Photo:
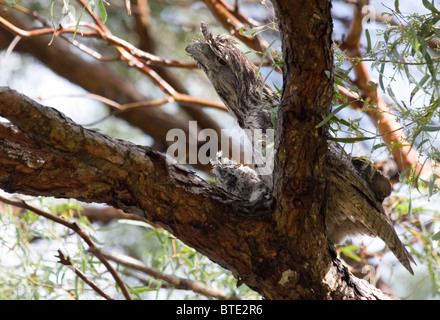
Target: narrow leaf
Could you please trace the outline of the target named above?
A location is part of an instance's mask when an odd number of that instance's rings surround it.
[[[440,130],[440,126],[433,126],[425,125],[427,126],[423,126],[419,129],[422,131],[431,132],[435,132]]]
[[[315,128],[318,128],[324,125],[333,118],[333,116],[348,105],[352,103],[353,102],[347,102],[336,108],[326,117],[317,125],[316,124]]]
[[[367,42],[367,52],[370,52],[371,50],[371,41],[370,34],[368,29],[365,29],[365,33]]]
[[[266,25],[258,26],[250,29],[243,33],[244,36],[254,36],[264,31],[264,30],[268,25],[267,23]]]
[[[105,6],[103,0],[99,0],[98,5],[99,14],[101,19],[103,23],[105,23],[107,19],[107,14]]]
[[[423,5],[432,12],[435,13],[439,13],[439,12],[432,3],[431,3],[427,0],[422,0]]]
[[[435,187],[435,183],[437,176],[435,173],[432,173],[430,179],[428,183],[428,195],[430,198],[433,194],[434,189]]]
[[[424,91],[426,90],[422,87],[429,78],[429,74],[427,74],[419,81],[421,82],[414,82],[414,83],[416,86],[412,91],[410,95],[410,102],[411,102],[413,98],[420,89],[422,89],[422,91]]]
[[[345,138],[329,137],[328,139],[333,141],[347,143],[354,143],[356,142],[368,140],[375,139],[378,137],[351,137]]]
[[[394,5],[396,13],[401,14],[399,7],[399,0],[395,0],[394,3]]]
[[[379,73],[379,83],[382,91],[385,91],[385,88],[383,82],[383,76],[385,67],[385,63],[382,63],[381,66]]]
[[[354,245],[350,245],[348,246],[347,246],[339,248],[341,252],[342,252],[352,259],[356,261],[361,261],[361,258],[357,254],[352,251],[360,249],[359,248],[358,246]]]
[[[275,38],[269,45],[263,54],[263,55],[261,59],[260,64],[259,64],[256,77],[258,77],[264,61],[267,55],[270,51],[270,49],[272,46],[279,38]]]

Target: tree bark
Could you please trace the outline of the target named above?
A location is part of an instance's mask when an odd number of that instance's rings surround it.
[[[332,73],[332,34],[331,5],[329,1],[275,1],[274,3],[279,23],[280,32],[283,48],[283,96],[277,120],[277,140],[278,160],[275,175],[276,197],[278,206],[275,214],[279,232],[284,230],[288,243],[286,255],[291,256],[297,266],[294,279],[288,286],[295,286],[300,298],[312,298],[316,291],[325,292],[323,279],[332,259],[327,249],[324,224],[325,192],[326,187],[324,173],[325,155],[327,151],[327,128],[314,128],[329,112],[333,90],[332,77],[328,77],[325,72]],[[294,253],[291,248],[296,248]]]

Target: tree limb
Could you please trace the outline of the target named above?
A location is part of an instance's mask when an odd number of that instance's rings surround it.
[[[248,201],[243,201],[206,182],[187,169],[169,162],[164,155],[147,147],[142,147],[82,128],[56,110],[41,105],[30,99],[7,88],[0,88],[0,115],[13,123],[0,125],[0,187],[5,191],[33,195],[73,198],[83,201],[105,203],[141,216],[150,222],[163,227],[185,243],[233,273],[235,277],[267,298],[287,299],[298,298],[367,298],[362,294],[370,285],[351,281],[352,275],[344,268],[331,263],[335,258],[321,247],[312,259],[319,259],[317,264],[310,260],[308,266],[298,259],[292,238],[298,235],[298,228],[288,223],[290,216],[272,215],[271,210],[264,206],[250,208]],[[332,275],[323,282],[326,274]],[[305,230],[311,230],[306,222]],[[321,236],[313,233],[313,238]],[[338,284],[333,287],[329,282]],[[322,276],[318,282],[317,275]]]
[[[86,202],[106,203],[128,212],[133,212],[144,217],[150,222],[158,224],[174,234],[182,240],[222,265],[231,260],[228,252],[231,248],[215,251],[216,247],[228,238],[239,247],[240,226],[250,212],[259,212],[257,207],[248,208],[247,203],[209,184],[190,171],[166,160],[166,156],[147,147],[137,146],[131,143],[111,138],[92,130],[83,129],[54,109],[45,107],[9,89],[3,88],[0,91],[0,114],[12,122],[17,127],[1,126],[0,185],[6,191],[34,195],[74,198]],[[254,223],[247,222],[246,230],[252,234],[262,228],[254,225],[263,224],[264,219],[257,217]]]
[[[81,229],[77,223],[68,221],[61,217],[52,214],[34,207],[23,201],[15,201],[1,197],[0,198],[1,202],[31,211],[38,215],[53,221],[66,227],[72,230],[80,236],[87,244],[91,248],[96,248],[94,241]],[[129,293],[128,289],[114,268],[113,268],[105,257],[100,256],[98,251],[96,255],[113,277],[120,288],[125,298],[129,300],[132,300],[131,294]],[[60,250],[58,250],[60,262],[66,265],[70,265],[75,273],[79,276],[97,292],[107,299],[111,298],[107,295],[83,274],[73,266],[70,258],[64,259],[64,256]]]
[[[364,61],[355,62],[353,68],[356,78],[354,82],[363,93],[363,98],[368,101],[372,107],[366,108],[365,112],[377,128],[385,143],[390,146],[392,154],[400,171],[414,167],[416,175],[422,172],[428,172],[432,170],[431,165],[427,164],[423,166],[418,162],[419,158],[418,152],[411,145],[405,133],[383,97],[381,92],[369,83],[377,83],[371,78]],[[358,0],[358,5],[354,6],[354,11],[349,33],[341,46],[342,49],[346,49],[348,57],[361,57],[360,44],[360,40],[363,29],[362,23],[365,14],[362,10],[364,5],[368,5],[369,1],[362,1]]]
[[[75,267],[70,257],[66,257],[60,249],[58,249],[58,254],[57,258],[59,258],[59,263],[65,265],[71,269],[75,274],[87,284],[95,291],[103,297],[108,300],[115,300],[109,296],[91,280],[85,275],[82,271]]]
[[[238,297],[226,293],[222,291],[207,286],[199,281],[190,280],[165,273],[153,268],[138,260],[126,255],[115,253],[106,252],[97,248],[88,249],[93,254],[98,254],[108,259],[139,271],[151,276],[151,277],[165,281],[177,289],[191,290],[197,293],[200,293],[207,296],[223,300],[238,300]]]

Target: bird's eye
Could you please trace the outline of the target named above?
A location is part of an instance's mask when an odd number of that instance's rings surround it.
[[[217,60],[219,63],[219,64],[224,65],[226,65],[226,63],[222,58],[218,57]]]

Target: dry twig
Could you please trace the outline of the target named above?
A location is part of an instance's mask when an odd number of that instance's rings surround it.
[[[408,141],[407,137],[401,126],[396,120],[395,116],[382,96],[381,92],[370,84],[375,83],[374,79],[370,76],[364,61],[354,62],[354,68],[355,78],[354,82],[358,88],[362,91],[364,100],[368,101],[371,107],[366,109],[365,111],[379,131],[380,134],[386,144],[390,146],[395,161],[400,171],[414,167],[416,174],[423,172],[428,172],[432,169],[426,164],[423,166],[418,162],[419,156],[417,152]],[[362,22],[364,17],[361,4],[354,7],[354,16],[352,20],[349,33],[344,41],[341,45],[341,48],[347,50],[348,57],[361,57],[360,45],[361,47],[360,39],[363,29]],[[366,0],[365,5],[370,3]]]
[[[61,250],[58,250],[58,256],[54,256],[58,258],[59,258],[59,262],[64,265],[65,265],[71,269],[75,274],[87,284],[95,291],[103,297],[108,300],[114,300],[113,298],[108,295],[102,290],[91,280],[82,272],[77,268],[74,266],[72,260],[68,257],[64,256],[64,255]]]
[[[144,273],[154,278],[163,280],[178,289],[191,290],[197,293],[200,293],[213,298],[225,300],[238,300],[237,296],[228,294],[223,291],[208,287],[202,282],[187,279],[168,274],[151,267],[140,261],[132,257],[117,253],[110,253],[97,248],[90,248],[89,251],[94,254],[98,254],[108,259]]]
[[[35,207],[22,200],[13,200],[5,198],[0,196],[0,201],[4,203],[31,211],[38,215],[62,225],[72,230],[80,236],[86,243],[90,248],[98,248],[93,241],[79,226],[76,222],[70,222],[63,218]],[[125,298],[129,300],[132,300],[131,294],[129,293],[128,289],[123,281],[119,275],[114,268],[110,264],[107,259],[97,253],[96,256],[104,265],[113,277],[120,288]]]

